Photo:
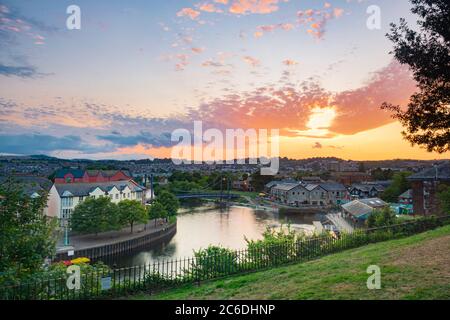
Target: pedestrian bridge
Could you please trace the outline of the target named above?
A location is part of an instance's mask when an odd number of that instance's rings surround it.
[[[219,193],[189,193],[185,194],[176,194],[177,199],[188,199],[205,198],[212,199],[210,198],[217,199],[235,199],[240,197],[240,195],[231,193],[230,194],[226,193],[221,194]]]

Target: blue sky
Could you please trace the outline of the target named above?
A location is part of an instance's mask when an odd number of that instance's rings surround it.
[[[371,84],[399,69],[392,65],[391,44],[385,37],[389,22],[405,17],[412,22],[409,1],[381,1],[339,0],[335,1],[291,0],[107,1],[11,1],[2,1],[0,29],[0,87],[0,153],[32,151],[67,157],[136,157],[165,154],[170,144],[164,142],[174,128],[190,125],[208,109],[212,125],[219,125],[216,120],[225,113],[223,126],[240,121],[250,107],[264,114],[273,108],[273,103],[267,102],[268,97],[285,101],[280,107],[289,116],[268,122],[257,116],[239,124],[248,128],[256,124],[283,129],[287,138],[296,138],[294,142],[286,142],[285,153],[293,156],[322,155],[340,150],[342,157],[354,157],[355,153],[343,151],[353,136],[393,123],[373,106],[366,112],[366,104],[361,97],[372,103],[394,95],[379,82],[376,88]],[[291,132],[305,132],[316,108],[324,110],[333,109],[334,119],[321,121],[334,129],[325,135],[307,139],[303,134],[293,137]],[[81,8],[81,30],[67,30],[66,25],[66,8],[73,3]],[[370,30],[366,27],[367,7],[374,4],[381,8],[382,30]],[[339,138],[343,149],[313,150],[306,146],[315,145],[318,139],[323,144]],[[401,73],[398,82],[399,101],[404,102],[412,84]],[[343,129],[356,113],[350,108],[358,108],[356,114],[367,114],[374,122],[361,117],[361,124],[353,130]],[[31,148],[36,136],[53,137],[51,148]],[[73,150],[60,147],[53,139],[61,139],[62,144],[73,140]],[[307,149],[297,155],[293,152],[295,143]],[[399,136],[396,150],[407,150]],[[331,101],[337,97],[347,104],[334,106]],[[124,143],[111,139],[111,135],[121,136]],[[296,97],[295,104],[287,98],[286,92]],[[6,143],[6,139],[18,142],[19,146]]]

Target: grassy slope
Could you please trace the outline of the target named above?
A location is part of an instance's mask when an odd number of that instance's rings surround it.
[[[408,238],[375,244],[328,256],[315,261],[283,267],[261,272],[204,283],[199,287],[192,284],[154,296],[140,295],[132,298],[139,299],[450,299],[450,225],[442,228]],[[368,290],[366,284],[368,276],[366,272],[367,267],[374,264],[380,266],[382,274],[381,280],[382,290]]]

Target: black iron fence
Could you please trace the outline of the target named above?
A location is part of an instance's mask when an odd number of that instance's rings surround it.
[[[117,269],[113,270],[106,266],[87,266],[81,267],[79,274],[67,274],[64,267],[60,273],[38,276],[29,281],[2,287],[0,289],[0,299],[19,300],[68,300],[91,299],[106,299],[141,292],[151,293],[185,284],[194,283],[221,278],[232,275],[247,273],[293,263],[308,261],[330,254],[372,243],[408,236],[436,228],[450,223],[450,216],[426,218],[401,224],[386,227],[356,231],[350,234],[342,234],[338,236],[327,235],[295,241],[267,245],[263,244],[250,246],[246,250],[224,251],[219,254],[198,254],[193,257],[184,259],[161,261],[146,265]]]

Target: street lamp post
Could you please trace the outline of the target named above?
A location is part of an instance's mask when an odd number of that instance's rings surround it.
[[[64,227],[64,246],[66,246],[66,247],[70,245],[69,234],[69,226],[68,219],[66,218],[64,218],[64,223],[63,221]]]

